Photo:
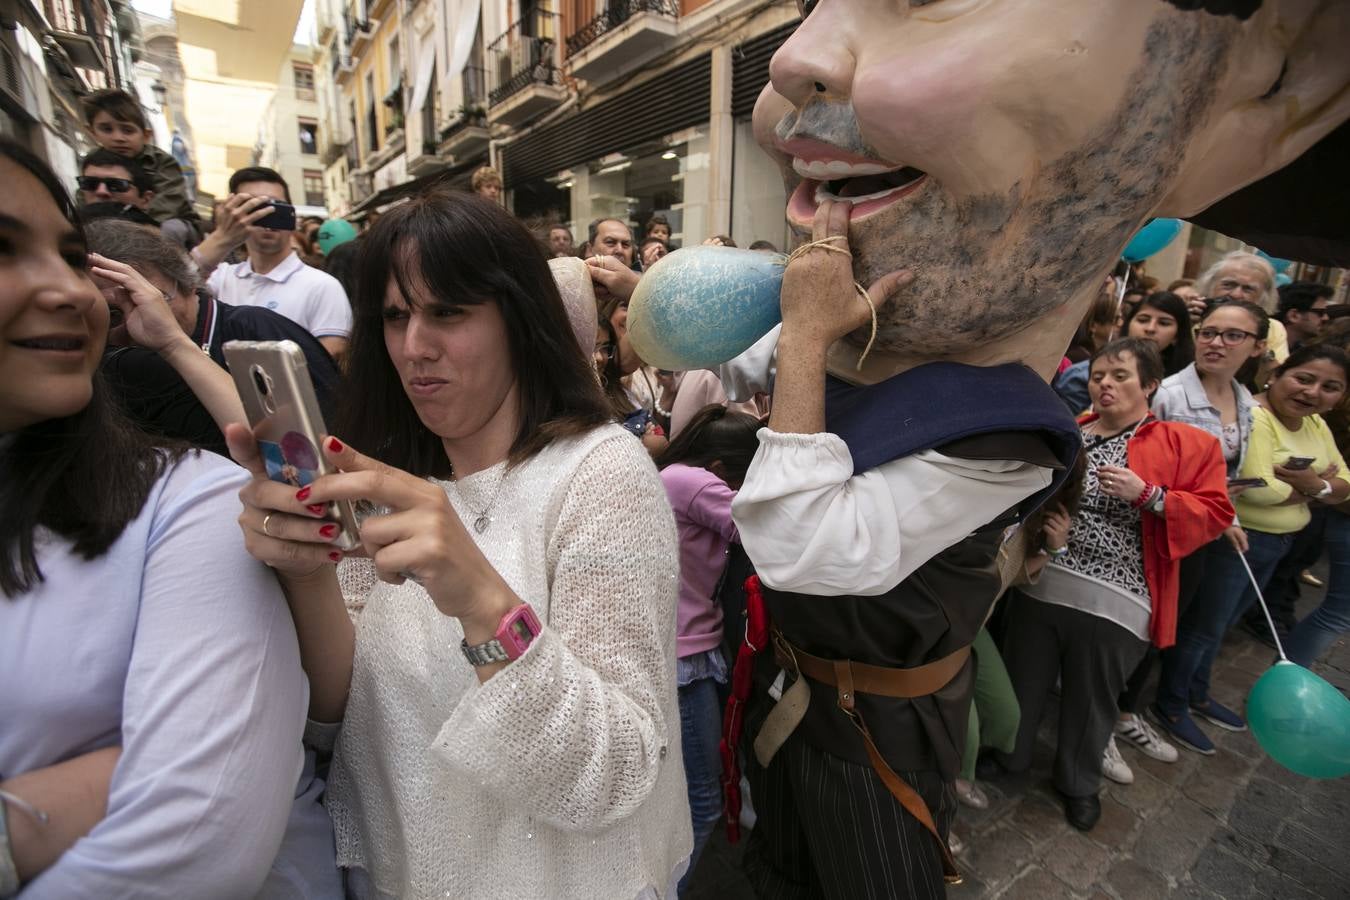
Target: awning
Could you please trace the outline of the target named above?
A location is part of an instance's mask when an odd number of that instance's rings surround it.
[[[421,110],[427,98],[431,81],[435,71],[436,56],[434,42],[430,40],[424,40],[421,45],[415,85],[411,103],[407,110],[410,116],[418,114]]]
[[[485,163],[486,157],[485,153],[454,166],[378,191],[356,204],[344,218],[350,221],[359,221],[371,212],[434,187],[447,187],[468,189],[469,176],[472,171]]]

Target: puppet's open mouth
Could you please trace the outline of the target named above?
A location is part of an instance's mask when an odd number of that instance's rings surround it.
[[[864,174],[830,180],[804,178],[793,193],[788,205],[788,219],[798,226],[809,228],[820,205],[827,200],[848,200],[852,205],[849,215],[850,221],[857,221],[890,206],[920,189],[929,180],[925,172],[912,167],[904,167],[884,172]]]
[[[817,203],[827,199],[846,199],[856,203],[884,198],[889,194],[911,186],[924,177],[925,173],[913,167],[903,167],[892,171],[843,178],[819,183],[814,194]]]

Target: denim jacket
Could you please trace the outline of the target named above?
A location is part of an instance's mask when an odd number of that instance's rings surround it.
[[[1182,370],[1163,380],[1153,400],[1152,409],[1156,417],[1163,420],[1188,424],[1207,431],[1222,442],[1222,427],[1219,410],[1210,402],[1193,362]],[[1229,477],[1234,477],[1240,468],[1248,447],[1253,425],[1254,398],[1246,388],[1234,379],[1233,387],[1237,408],[1237,419],[1240,437],[1240,449],[1237,461],[1228,463]]]

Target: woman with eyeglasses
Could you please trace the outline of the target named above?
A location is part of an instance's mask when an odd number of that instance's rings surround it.
[[[1252,430],[1254,400],[1237,376],[1241,370],[1266,354],[1269,317],[1260,306],[1245,300],[1223,300],[1205,311],[1195,334],[1195,361],[1170,377],[1164,379],[1153,400],[1152,409],[1156,418],[1191,425],[1207,431],[1220,441],[1230,481],[1241,467]],[[1132,675],[1119,700],[1120,715],[1115,729],[1116,735],[1151,757],[1164,762],[1177,761],[1177,749],[1165,740],[1141,717],[1144,689],[1160,653],[1151,647]],[[1177,613],[1182,620],[1205,575],[1207,559],[1220,545],[1241,540],[1241,529],[1233,524],[1223,536],[1185,558],[1181,563]],[[1112,741],[1104,761],[1104,772],[1115,781],[1132,781],[1132,774]],[[1230,485],[1229,496],[1236,497],[1244,488]]]
[[[1214,744],[1192,719],[1194,714],[1227,731],[1244,731],[1247,726],[1243,717],[1214,700],[1208,691],[1211,668],[1223,636],[1255,600],[1253,578],[1263,591],[1280,560],[1287,554],[1297,533],[1309,523],[1311,503],[1338,503],[1350,496],[1350,482],[1340,476],[1346,465],[1321,414],[1334,408],[1347,393],[1347,355],[1337,347],[1316,344],[1297,349],[1277,370],[1266,392],[1257,395],[1251,434],[1239,472],[1245,478],[1261,479],[1234,502],[1241,530],[1230,530],[1232,546],[1212,546],[1203,581],[1178,628],[1176,647],[1164,659],[1156,703],[1148,709],[1151,716],[1185,746],[1208,756],[1215,752]]]

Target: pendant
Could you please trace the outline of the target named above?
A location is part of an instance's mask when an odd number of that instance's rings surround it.
[[[491,519],[486,513],[482,513],[473,521],[473,526],[476,533],[481,534],[485,532],[491,525]]]

